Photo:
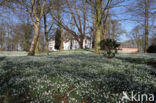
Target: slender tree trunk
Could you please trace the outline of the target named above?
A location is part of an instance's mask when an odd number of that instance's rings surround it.
[[[0,51],[3,51],[3,46],[4,40],[1,41],[1,46]]]
[[[34,36],[32,41],[31,46],[29,50],[28,56],[34,56],[35,55],[35,51],[38,40],[39,36],[39,32],[40,22],[36,22],[38,23],[34,26]]]
[[[140,40],[137,40],[137,44],[138,52],[140,52]]]
[[[110,7],[111,6],[108,6],[107,11],[108,12],[104,15],[106,15],[104,19],[103,17],[103,32],[104,34],[103,39],[106,40],[107,36],[107,34],[109,38],[110,36],[110,12],[109,14],[110,10],[109,11]],[[108,19],[109,17],[109,20],[106,19]],[[108,34],[107,33],[108,30]]]
[[[62,29],[60,26],[61,33],[61,37],[60,38],[61,42],[60,45],[59,50],[63,50],[64,49],[63,42]]]
[[[95,36],[96,30],[97,29],[93,28],[94,30],[93,31],[92,44],[92,48],[95,48]]]
[[[106,40],[106,23],[102,24],[104,25],[103,28],[103,39]]]
[[[84,35],[82,33],[80,36],[79,46],[80,44],[80,49],[83,49],[83,45]]]
[[[27,36],[29,36],[25,33],[24,45],[24,49],[23,47],[24,51],[29,51],[29,47],[28,44],[29,46],[29,41]]]
[[[27,40],[24,40],[24,51],[27,51],[28,47],[27,44]]]
[[[48,37],[47,26],[46,13],[44,16],[44,30],[46,43],[46,51],[47,55],[49,55],[49,51],[48,46],[49,46]]]
[[[112,30],[113,28],[112,33],[113,31],[112,35],[112,39],[115,39],[115,24],[113,24],[113,26]]]
[[[93,27],[92,31],[93,29],[92,40],[92,48],[96,49],[95,48],[95,41],[96,29],[96,25],[95,27],[96,23],[96,18],[94,17],[92,21],[93,23]],[[93,16],[95,16],[95,12],[94,9],[95,9],[93,5],[91,9],[92,15]]]
[[[93,23],[93,27],[92,31],[93,29],[92,40],[92,48],[95,48],[95,38],[96,32],[96,28],[95,23],[96,25],[95,20],[94,18]]]
[[[70,48],[72,51],[73,44],[72,35],[70,35]]]
[[[63,39],[62,26],[60,24],[58,25],[61,33],[60,36],[60,43],[59,50],[63,50],[64,49],[63,44]],[[59,7],[57,11],[58,14],[57,14],[59,22],[61,22],[61,11]]]
[[[46,52],[48,56],[49,54],[49,48],[48,50],[49,43],[50,42],[46,41]]]
[[[4,50],[4,44],[5,38],[5,34],[2,34],[2,39],[1,46],[1,50]]]
[[[80,41],[80,43],[79,41],[80,49],[83,49],[83,41]]]
[[[35,54],[39,54],[39,41],[38,39],[37,44],[35,50]]]
[[[149,16],[149,0],[146,0],[145,3],[145,43],[144,52],[147,52],[148,46],[148,41],[149,29],[148,30],[149,26],[148,22]]]

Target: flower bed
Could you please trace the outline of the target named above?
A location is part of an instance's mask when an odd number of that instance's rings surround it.
[[[68,103],[115,103],[121,99],[122,93],[124,91],[130,92],[132,91],[136,92],[149,93],[153,93],[156,88],[155,76],[156,72],[154,67],[147,65],[143,62],[137,63],[139,62],[132,62],[127,60],[126,58],[141,58],[141,56],[129,54],[123,54],[117,55],[117,57],[112,59],[108,59],[104,57],[99,55],[89,54],[85,54],[57,55],[59,54],[51,55],[50,56],[40,55],[33,57],[0,57],[0,103],[24,103],[22,102],[29,103],[63,103],[61,102]],[[143,56],[145,61],[151,60],[156,61],[155,56]]]

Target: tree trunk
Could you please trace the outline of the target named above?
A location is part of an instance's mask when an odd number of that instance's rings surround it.
[[[28,47],[27,42],[27,40],[24,40],[24,49],[22,50],[27,51]]]
[[[63,35],[62,30],[63,32],[62,27],[59,23],[58,27],[59,25],[60,33],[60,43],[59,50],[63,50],[64,49],[63,44]],[[60,23],[61,21],[61,9],[59,7],[57,10],[57,16]]]
[[[38,39],[37,44],[35,50],[35,54],[39,54],[39,41]]]
[[[2,32],[1,36],[2,35],[1,43],[1,47],[0,50],[3,50],[4,48],[3,49],[4,45],[4,40],[5,34]]]
[[[93,31],[92,44],[92,48],[95,48],[95,39],[96,31],[95,20],[93,20]]]
[[[82,33],[80,36],[79,46],[80,44],[80,49],[83,49],[83,45],[84,35]]]
[[[34,56],[35,55],[35,51],[37,43],[39,36],[39,30],[40,22],[37,22],[36,26],[35,24],[34,27],[34,35],[33,39],[31,43],[31,46],[29,50],[28,56]]]
[[[46,41],[46,52],[48,56],[49,54],[49,48],[48,50],[49,43],[50,42]]]
[[[92,40],[92,48],[95,48],[95,35],[96,31],[95,33],[95,28],[94,28]]]
[[[60,39],[61,41],[60,45],[59,50],[63,50],[64,49],[63,42],[62,29],[60,26],[61,31],[61,35]]]
[[[70,35],[70,50],[72,50],[73,45],[73,41],[71,33]]]
[[[149,16],[149,0],[146,0],[145,3],[145,43],[144,52],[147,52],[148,46],[148,41],[149,29],[148,30],[149,26],[148,22]]]
[[[100,52],[100,48],[101,34],[101,19],[102,21],[101,9],[102,3],[101,5],[102,1],[101,0],[97,0],[96,3],[96,16],[95,14],[96,18],[95,16],[96,20],[96,25],[95,23],[96,27],[96,32],[95,39],[96,37],[95,49],[95,53],[99,54]]]
[[[48,46],[49,46],[48,35],[47,28],[47,24],[46,13],[44,16],[44,31],[46,43],[46,51],[47,55],[49,55],[49,51]]]
[[[3,43],[4,41],[2,39],[0,51],[3,51]]]
[[[103,39],[106,40],[106,23],[102,24],[104,25],[103,28]]]
[[[115,22],[113,22],[113,26],[112,31],[113,32],[112,34],[112,38],[114,41],[115,37]]]
[[[96,29],[96,25],[95,27],[96,22],[96,18],[94,17],[92,23],[93,23],[93,27],[92,31],[93,29],[92,40],[92,48],[96,49],[95,48],[95,41]],[[95,16],[94,12],[95,14],[95,10],[93,9],[95,9],[93,5],[91,9],[92,16]]]
[[[24,45],[24,49],[23,47],[24,51],[29,51],[29,47],[28,44],[29,46],[29,41],[27,37],[26,32],[25,34]]]
[[[83,42],[81,41],[79,42],[80,48],[81,49],[83,49]]]
[[[78,42],[79,44],[79,48],[82,49],[83,49],[83,40],[80,39]]]
[[[101,33],[101,29],[102,28],[98,27],[97,26],[96,37],[95,49],[95,53],[99,54],[100,53],[99,49],[100,51],[100,44],[101,38],[100,40]]]

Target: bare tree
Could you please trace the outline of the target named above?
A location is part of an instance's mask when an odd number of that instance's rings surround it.
[[[155,15],[155,10],[154,5],[156,4],[155,0],[140,0],[132,2],[133,5],[130,7],[128,7],[128,11],[132,14],[132,20],[133,20],[140,24],[144,25],[144,52],[146,52],[148,47],[149,40],[149,36],[150,30],[149,32],[150,22],[151,18]]]
[[[21,37],[19,38],[18,38],[20,43],[19,43],[21,47],[21,49],[25,51],[29,51],[29,49],[30,47],[33,34],[33,25],[28,23],[25,24],[25,23],[21,24],[16,24],[16,26],[14,28],[14,32],[16,36],[17,37]]]
[[[56,16],[58,21],[61,22],[62,17],[61,16],[63,9],[62,7],[64,2],[60,0],[54,0],[55,3],[52,3],[58,6],[55,6],[55,10]],[[64,46],[63,48],[63,31],[62,27],[58,22],[57,26],[58,26],[57,30],[58,28],[60,32],[60,43],[59,50],[63,50]]]
[[[88,3],[94,8],[94,12],[95,24],[96,31],[95,40],[96,38],[95,47],[95,53],[99,53],[100,48],[101,34],[102,21],[105,21],[102,23],[106,24],[105,23],[107,19],[107,16],[105,15],[108,11],[106,10],[110,8],[109,7],[112,2],[112,0],[87,0]]]
[[[143,27],[140,25],[138,25],[132,29],[129,35],[131,39],[132,42],[133,40],[135,44],[136,44],[139,51],[139,53],[142,49],[142,40],[143,36],[142,33],[143,35],[143,30],[141,28]]]
[[[84,38],[87,33],[86,34],[87,28],[87,23],[86,23],[87,21],[86,4],[84,0],[76,1],[78,0],[65,0],[65,4],[64,4],[66,8],[66,10],[64,10],[64,14],[71,16],[73,21],[73,26],[75,26],[75,29],[71,29],[65,20],[64,22],[63,19],[59,20],[54,14],[53,17],[58,24],[62,26],[61,27],[73,35],[74,37],[78,42],[80,46],[80,48],[83,48],[83,42]]]
[[[106,34],[107,37],[115,40],[119,40],[119,37],[123,34],[127,32],[122,28],[121,24],[118,20],[114,20],[111,18],[110,20],[109,18],[108,25],[109,30],[108,28],[107,30],[107,36]],[[107,27],[106,26],[106,28],[107,28]]]
[[[15,9],[17,10],[13,11],[14,15],[16,15],[18,20],[18,24],[16,24],[15,31],[16,34],[18,35],[22,35],[22,38],[19,40],[23,40],[23,44],[21,45],[21,49],[25,51],[29,51],[33,35],[33,30],[34,28],[32,22],[31,24],[31,19],[29,15],[29,13],[25,12],[26,11],[22,8],[18,8],[20,9]]]
[[[35,50],[38,40],[39,36],[39,32],[40,24],[42,18],[44,14],[44,9],[47,3],[47,0],[11,0],[12,3],[16,3],[15,7],[16,6],[20,6],[22,8],[26,9],[26,10],[29,14],[34,26],[34,34],[31,44],[28,55],[31,56],[35,55]]]

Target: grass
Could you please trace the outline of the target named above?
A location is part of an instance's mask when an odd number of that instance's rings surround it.
[[[0,51],[0,57],[5,56],[26,56],[27,54],[27,52],[21,51],[23,52],[19,51],[21,52],[17,51]]]
[[[149,64],[156,61],[156,54],[118,54],[114,59],[108,59],[100,55],[93,54],[92,50],[72,50],[74,51],[69,51],[51,52],[49,56],[46,56],[45,53],[32,57],[24,55],[27,53],[22,53],[19,56],[18,52],[11,54],[7,52],[11,56],[7,56],[1,55],[0,58],[0,103],[39,103],[37,102],[44,103],[98,103],[115,103],[121,99],[122,93],[124,91],[128,92],[135,91],[133,92],[150,93],[154,93],[156,90],[156,69],[153,65]],[[5,52],[2,53],[5,54]]]

